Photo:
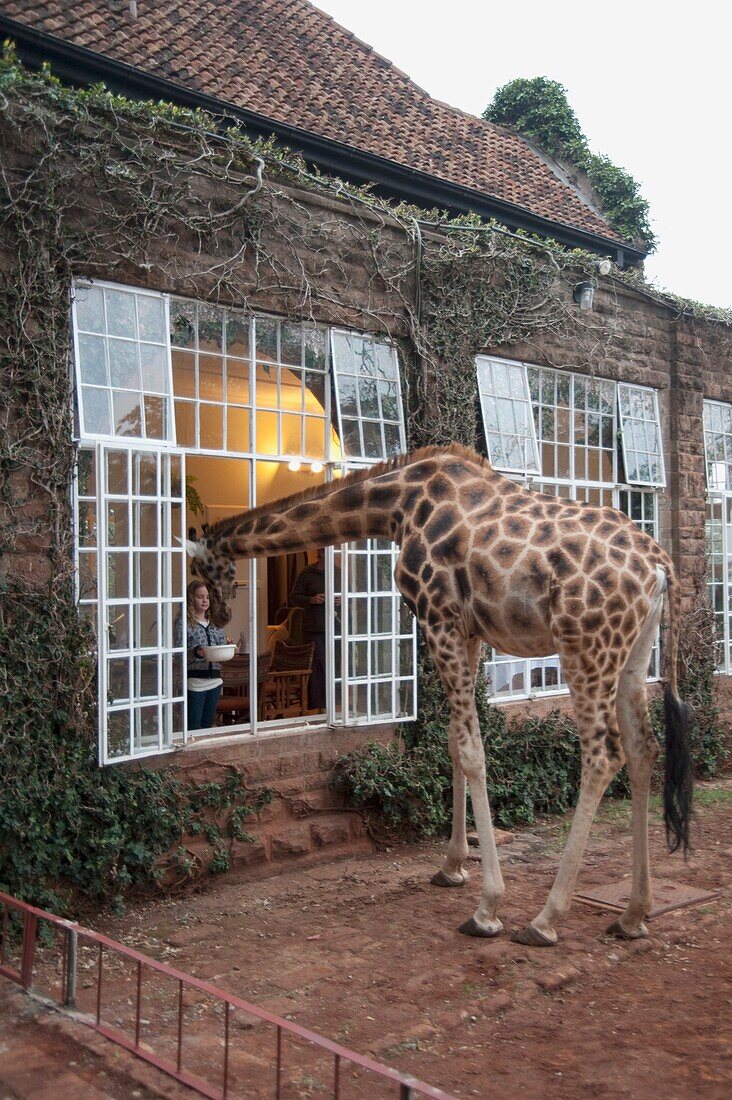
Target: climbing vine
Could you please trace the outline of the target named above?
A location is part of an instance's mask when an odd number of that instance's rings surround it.
[[[579,359],[593,370],[612,336],[576,315],[565,286],[593,270],[594,257],[465,218],[446,223],[442,214],[379,201],[370,191],[320,176],[290,152],[221,126],[210,116],[162,104],[132,103],[97,87],[84,92],[63,87],[48,72],[29,74],[7,50],[0,68],[0,261],[7,279],[0,305],[0,647],[0,887],[60,911],[76,910],[83,901],[120,903],[129,890],[182,884],[202,871],[194,841],[204,838],[210,850],[209,869],[226,869],[234,841],[246,841],[245,817],[261,809],[271,793],[248,790],[240,773],[224,769],[223,779],[196,785],[174,768],[97,767],[95,644],[91,627],[75,610],[70,488],[74,464],[68,287],[75,275],[108,278],[241,308],[256,308],[389,334],[402,347],[411,445],[478,442],[474,355],[485,348],[570,336]],[[396,774],[444,751],[444,708],[432,669],[422,667],[422,715],[403,752],[374,763],[374,778],[391,766]],[[517,790],[505,795],[505,820],[522,820],[544,802]],[[438,768],[435,793],[410,802],[412,814],[422,813],[417,802],[445,805],[450,778]],[[504,718],[481,704],[484,727],[495,731]],[[509,751],[531,753],[536,729]],[[415,821],[415,832],[441,827],[445,820]],[[570,778],[550,780],[568,791]],[[505,762],[496,757],[496,782]]]
[[[566,89],[558,82],[541,77],[531,79],[518,78],[498,89],[483,117],[497,124],[512,127],[519,133],[532,140],[546,153],[586,174],[588,182],[600,200],[603,212],[609,223],[627,240],[638,240],[647,251],[654,251],[657,241],[649,222],[649,203],[641,196],[639,185],[626,170],[615,165],[607,156],[592,153],[575,113],[568,103]]]

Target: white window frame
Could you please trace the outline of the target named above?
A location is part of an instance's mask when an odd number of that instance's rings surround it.
[[[623,511],[621,498],[626,494],[628,506],[633,504],[633,495],[641,494],[641,515],[636,518],[630,516],[639,527],[656,538],[658,529],[658,485],[632,482],[617,483],[617,449],[615,441],[621,414],[618,393],[619,384],[605,379],[594,379],[586,375],[510,360],[499,360],[492,357],[476,357],[476,369],[480,378],[480,360],[523,367],[526,391],[530,394],[529,369],[549,372],[569,379],[569,402],[567,406],[539,404],[538,410],[566,408],[569,419],[568,451],[569,477],[545,475],[532,469],[505,470],[513,479],[531,486],[536,490],[574,500],[590,500],[594,503],[609,503]],[[613,427],[612,478],[595,481],[576,477],[576,449],[582,446],[586,452],[591,449],[600,455],[609,448],[602,446],[602,420],[600,420],[600,447],[580,442],[576,436],[575,415],[586,415],[590,410],[576,406],[576,380],[614,385],[615,391],[612,406]],[[484,675],[493,689],[491,696],[494,702],[506,702],[529,698],[567,694],[568,690],[557,655],[539,658],[523,658],[495,652],[493,657],[483,663]],[[659,672],[659,649],[657,641],[651,662],[652,674],[649,679],[657,679]],[[662,447],[656,392],[644,387],[630,387],[653,393],[659,442]],[[610,401],[608,393],[605,398],[607,408],[603,412],[601,396],[599,415],[606,418],[611,415],[609,408]],[[539,432],[535,430],[538,457],[543,440]],[[503,692],[503,688],[516,679],[520,687]],[[481,392],[481,407],[485,417],[485,401],[490,394]],[[651,513],[649,518],[646,498],[652,498]],[[538,675],[542,683],[532,687],[532,682]],[[536,430],[533,414],[534,403],[532,399],[532,421]],[[547,686],[547,674],[553,682]]]
[[[626,483],[661,488],[666,486],[665,468],[657,391],[652,388],[624,382],[617,382],[618,404],[618,415]],[[624,395],[632,411],[634,398],[639,397],[644,404],[649,398],[653,406],[653,417],[636,416],[629,412],[623,413],[623,401]],[[655,479],[651,476],[651,462],[649,461],[649,478],[641,478],[637,472],[640,466],[639,456],[645,453],[650,460],[656,459],[659,467],[659,477]],[[651,448],[646,446],[642,449],[636,446],[635,432],[642,429],[646,435],[645,444],[649,443],[647,435],[650,426],[653,430],[657,447]],[[630,475],[630,455],[636,455],[635,462],[636,477]]]
[[[281,326],[287,324],[300,327],[304,334],[310,326],[306,323],[262,314],[249,315],[243,311],[223,310],[223,314],[234,313],[249,320],[249,403],[235,406],[250,410],[250,433],[248,450],[219,449],[200,445],[200,435],[196,435],[197,443],[178,446],[175,442],[175,412],[177,399],[170,349],[181,346],[172,342],[170,332],[170,304],[173,300],[192,305],[208,306],[177,295],[160,294],[140,288],[102,281],[80,279],[73,284],[83,289],[87,286],[106,287],[134,295],[148,295],[162,300],[165,309],[167,373],[170,437],[166,440],[102,434],[95,435],[85,432],[81,411],[81,379],[78,348],[76,316],[72,298],[73,321],[72,328],[75,357],[75,376],[77,387],[77,401],[80,412],[81,445],[85,451],[94,451],[96,455],[96,544],[85,549],[77,545],[76,558],[78,569],[83,551],[97,563],[96,592],[83,595],[76,584],[81,612],[94,616],[97,625],[99,674],[99,763],[109,764],[167,752],[196,735],[187,733],[185,718],[186,701],[183,671],[182,695],[157,696],[160,711],[168,703],[175,703],[183,717],[182,730],[173,730],[172,723],[162,729],[155,746],[148,745],[136,752],[132,730],[129,753],[110,756],[107,734],[109,706],[107,702],[107,661],[110,650],[107,632],[107,614],[110,604],[107,589],[107,531],[101,531],[106,497],[106,481],[101,479],[104,456],[108,451],[151,452],[156,455],[159,463],[177,456],[182,464],[181,495],[185,506],[185,453],[204,456],[234,458],[249,462],[250,501],[255,501],[257,461],[286,462],[290,459],[299,460],[305,465],[321,462],[332,474],[335,463],[342,462],[343,472],[356,466],[370,465],[392,455],[381,454],[365,461],[360,455],[352,458],[343,455],[331,427],[332,401],[336,401],[336,415],[339,424],[337,375],[332,352],[334,331],[347,332],[316,325],[323,335],[323,393],[325,400],[323,414],[318,416],[324,423],[324,456],[262,452],[256,445],[256,418],[259,411],[256,388],[256,327],[258,319],[278,323],[278,359],[281,336]],[[372,668],[366,681],[359,680],[359,684],[368,683],[369,700],[373,692],[384,691],[383,685],[389,682],[392,695],[391,713],[387,714],[370,705],[365,716],[355,715],[349,723],[392,721],[416,717],[416,625],[410,616],[411,629],[408,673],[401,675],[399,668],[404,666],[399,644],[404,631],[388,638],[392,656],[392,669],[387,673]],[[382,355],[386,352],[392,365],[387,380],[395,383],[398,424],[389,417],[380,416],[372,421],[378,424],[383,447],[385,438],[384,424],[391,424],[392,448],[397,428],[401,452],[405,447],[405,429],[398,356],[393,344],[359,333],[350,333],[355,337],[369,341]],[[256,563],[250,563],[249,572],[250,595],[249,636],[256,637],[257,620]],[[80,508],[93,502],[88,494],[81,497],[75,485],[74,496],[74,513],[77,537],[79,533]],[[344,725],[344,711],[335,707],[331,677],[328,720],[337,725]],[[164,654],[157,653],[158,657],[172,660],[176,654],[184,654],[184,648],[172,646],[172,637],[158,635],[159,649],[164,641],[171,643]],[[411,713],[401,713],[399,684],[410,680],[412,686],[403,690],[411,701]],[[305,370],[320,374],[319,366],[307,366],[307,337],[303,335],[302,385],[305,386]],[[391,598],[395,609],[393,619],[395,624],[403,623],[405,612],[396,610],[400,597],[392,582]],[[250,724],[241,729],[243,736],[257,733],[256,709],[253,705]],[[333,608],[333,550],[327,556],[330,598]],[[257,647],[252,645],[250,672],[252,684],[256,683]],[[129,663],[129,682],[134,692],[134,665],[135,653],[124,651]],[[223,376],[223,417],[227,416],[226,365],[224,361]],[[380,636],[367,639],[369,654],[376,644],[386,643],[386,636]],[[334,656],[334,639],[331,621],[328,643],[332,661]],[[306,394],[294,415],[311,415],[305,406]],[[302,451],[306,451],[306,428],[303,423],[300,438]],[[199,407],[198,381],[195,382],[195,397],[187,399]],[[165,547],[163,553],[183,553],[182,548]],[[343,647],[344,659],[349,651],[347,632]],[[131,710],[142,701],[133,698],[128,705]],[[124,703],[111,708],[111,713],[122,711]],[[393,566],[397,551],[393,546],[390,552]],[[348,676],[346,676],[344,698],[348,699]],[[266,732],[282,723],[267,723]],[[347,575],[349,548],[344,549]],[[299,723],[304,726],[313,722],[305,717]],[[282,408],[274,410],[278,415],[291,410]],[[281,447],[281,429],[278,429],[278,448]],[[227,728],[222,735],[240,731]],[[185,588],[185,565],[183,561],[182,575]],[[314,353],[319,356],[320,338]],[[158,688],[163,674],[158,672]],[[173,685],[172,673],[167,683]],[[396,669],[396,686],[392,683]],[[151,655],[152,650],[146,650],[143,654]],[[281,387],[278,381],[278,402]],[[292,719],[287,722],[294,725],[296,720]],[[197,345],[195,355],[200,354]]]
[[[485,439],[489,458],[495,469],[510,473],[540,474],[539,453],[526,367],[522,362],[485,356],[476,356],[478,387]],[[504,451],[506,440],[526,458],[528,452],[532,461],[518,464],[506,464],[494,450],[491,440],[499,437]],[[505,413],[507,405],[511,405],[515,428],[514,432],[506,432],[501,426],[501,416],[497,408],[500,401]],[[520,383],[521,394],[514,393],[516,380]],[[496,402],[496,415],[492,416],[491,400]],[[507,393],[500,393],[502,384]]]
[[[107,441],[116,443],[125,442],[130,445],[140,443],[163,447],[175,447],[176,441],[173,386],[169,331],[169,296],[159,292],[136,288],[101,280],[78,280],[72,284],[72,326],[78,419],[78,439],[88,442]],[[146,432],[140,435],[93,432],[86,430],[84,390],[98,391],[107,394],[111,428],[114,421],[113,396],[115,392],[139,394],[144,407],[144,396],[160,396],[167,401],[167,434],[163,437],[148,436]],[[110,369],[110,340],[119,340],[136,347],[141,386],[140,391],[112,385]],[[106,298],[105,291],[127,294],[134,297],[137,335],[133,338],[108,333]],[[92,384],[82,379],[81,340],[87,336],[102,340],[108,383],[104,385]],[[159,394],[144,390],[140,349],[148,345],[164,348],[164,371],[167,391]],[[103,296],[105,319],[105,333],[80,328],[78,321],[79,296],[91,289],[100,290]],[[142,340],[139,333],[139,312],[138,301],[142,297],[162,302],[164,341]]]
[[[406,449],[405,425],[398,355],[395,346],[389,341],[350,330],[334,328],[330,333],[331,364],[339,435],[343,460],[361,465],[370,464],[394,457]],[[373,373],[364,373],[350,364],[342,346],[356,340],[371,345],[374,350],[374,365],[378,362],[379,352],[387,355],[391,362],[391,375],[380,377],[375,368]],[[354,380],[365,379],[377,384],[376,393],[379,415],[369,417],[363,413],[361,386],[355,384],[356,412],[346,414],[343,408],[342,395],[342,385],[348,379]],[[379,381],[396,387],[397,419],[383,416],[382,395],[378,386]],[[366,454],[368,448],[365,441],[365,428],[370,425],[379,427],[380,446],[373,450],[377,453]],[[349,450],[350,429],[343,428],[345,423],[358,425],[360,446],[358,454]],[[386,427],[398,428],[398,449],[386,445]]]
[[[185,552],[182,539],[185,511],[185,454],[178,450],[100,442],[97,447],[98,576],[98,618],[97,623],[99,702],[98,712],[99,764],[113,764],[168,752],[187,739],[186,702],[184,687],[185,645],[176,646],[172,637],[176,613],[185,616]],[[156,554],[156,590],[153,596],[135,595],[135,506],[156,505],[158,529],[158,547],[145,552]],[[107,521],[107,504],[125,504],[127,509],[128,543],[117,552],[126,556],[128,575],[127,597],[110,596],[108,582],[108,565],[110,558],[109,525]],[[139,726],[145,698],[134,694],[136,662],[142,663],[147,657],[156,659],[157,690],[147,707],[157,707],[157,744],[144,746]],[[135,643],[135,610],[144,606],[158,608],[158,645],[144,647]],[[156,460],[156,492],[152,494],[135,493],[132,481],[136,457],[152,455]],[[133,690],[128,698],[114,702],[109,699],[108,664],[110,660],[128,661],[128,682]],[[128,752],[110,754],[109,719],[115,714],[127,714],[130,720]],[[108,483],[108,455],[124,455],[127,464],[126,489],[113,492]],[[110,646],[110,624],[118,608],[128,615],[128,644],[117,649]],[[180,489],[175,493],[172,483],[171,464],[175,459],[180,462]],[[180,532],[172,531],[173,506],[180,508]],[[179,559],[177,572],[180,582],[176,592],[173,559]],[[180,671],[180,693],[176,693],[176,656]],[[180,729],[176,729],[175,713],[180,716]]]
[[[732,404],[708,399],[703,400],[703,425],[705,468],[707,491],[707,512],[705,526],[705,543],[708,563],[707,576],[707,588],[716,626],[716,636],[718,652],[717,673],[732,676]]]

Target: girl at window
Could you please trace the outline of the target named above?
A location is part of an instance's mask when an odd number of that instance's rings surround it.
[[[206,661],[204,646],[225,644],[227,640],[223,630],[211,624],[209,620],[210,595],[206,584],[198,579],[188,584],[186,592],[187,612],[186,618],[188,730],[208,729],[214,725],[216,706],[223,683],[220,673],[220,664]],[[175,622],[175,645],[183,645],[183,620],[181,615]]]

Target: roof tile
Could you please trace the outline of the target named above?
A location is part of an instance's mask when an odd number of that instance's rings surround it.
[[[617,234],[520,136],[431,98],[399,69],[306,0],[200,0],[193,6],[186,0],[137,0],[137,20],[131,17],[128,0],[4,0],[5,16],[220,100],[478,192],[516,205],[538,216],[617,241]]]

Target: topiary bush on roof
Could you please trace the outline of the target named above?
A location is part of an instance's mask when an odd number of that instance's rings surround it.
[[[649,222],[649,203],[641,196],[639,185],[626,170],[617,166],[606,156],[592,153],[576,115],[568,102],[566,89],[559,83],[544,77],[516,79],[498,89],[492,101],[482,115],[486,120],[511,128],[532,141],[544,152],[575,167],[585,173],[600,202],[608,223],[627,240],[638,241],[649,253],[655,249],[657,241]]]

